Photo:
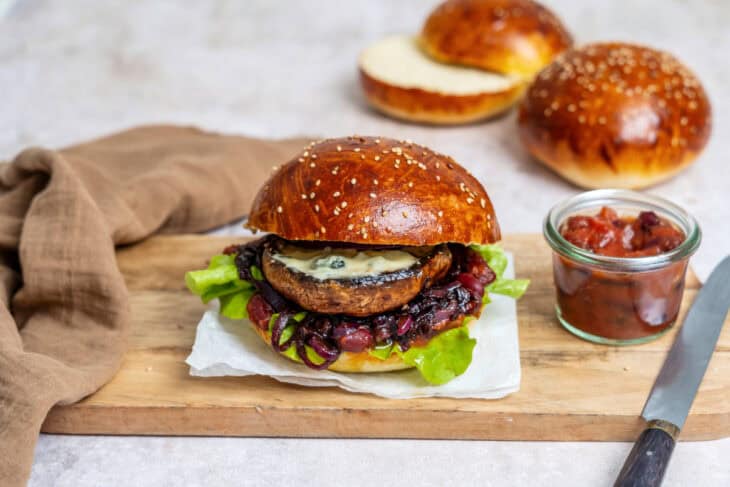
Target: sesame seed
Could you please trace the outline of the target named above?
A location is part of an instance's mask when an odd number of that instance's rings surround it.
[[[307,195],[305,194],[301,194],[302,199],[307,199]]]
[[[357,181],[357,179],[356,178],[352,178],[350,181],[352,185],[356,185]]]
[[[314,199],[316,195],[315,194],[314,192],[310,192],[310,196],[309,194],[310,199]]]
[[[313,153],[311,156],[312,159],[316,159],[317,157],[317,155]]]
[[[326,229],[322,226],[320,229],[320,230],[322,234],[326,234]]]
[[[406,211],[404,211],[403,210],[402,215],[404,218],[408,218],[408,215]]]
[[[374,179],[373,182],[374,185],[378,185],[378,180],[376,179]]]
[[[367,223],[370,221],[370,217],[369,216],[365,216],[363,220],[366,224]]]
[[[311,162],[309,166],[311,168],[313,168],[317,165],[313,162]]]
[[[354,148],[354,152],[360,152],[360,148],[358,147],[356,148]]]
[[[378,144],[382,141],[379,139],[375,139],[375,143]]]
[[[277,212],[280,213],[284,212],[283,211],[283,208],[280,206],[277,207]]]
[[[353,217],[353,213],[352,212],[348,214],[348,218],[352,218]]]
[[[440,162],[437,161],[435,164],[436,169],[437,168],[440,168]]]
[[[346,208],[348,203],[346,201],[342,201],[340,205],[342,208]]]
[[[303,154],[304,157],[307,157],[309,154],[308,150],[307,152],[306,150]]]
[[[319,186],[321,184],[321,180],[319,179],[318,178],[315,182],[315,186]]]
[[[297,160],[301,163],[305,162],[305,159],[301,157]]]
[[[354,228],[354,224],[350,224],[347,226],[348,230],[352,230]]]
[[[486,202],[484,198],[481,198],[480,200],[480,204],[482,208],[485,208],[486,206]]]
[[[342,149],[340,145],[337,145],[336,150],[339,152],[341,152]]]
[[[320,210],[320,208],[318,204],[315,204],[314,206],[315,212],[319,212]]]
[[[341,196],[341,192],[337,191],[336,190],[333,194],[334,197],[336,198],[340,196]]]
[[[339,215],[340,213],[340,209],[337,207],[335,207],[333,211],[333,212],[335,215]]]
[[[436,175],[436,179],[437,181],[441,181],[441,177],[440,175]]]
[[[371,193],[369,194],[370,198],[376,198],[376,194],[375,193]]]
[[[365,159],[365,155],[361,154],[360,157],[363,161]]]
[[[474,199],[470,197],[469,196],[466,200],[468,204],[472,204],[474,200]]]
[[[413,188],[413,182],[411,181],[408,182],[408,187],[411,188]]]
[[[380,160],[380,156],[375,156],[374,159],[375,161],[379,161]]]
[[[423,170],[427,169],[426,168],[426,165],[420,162],[419,161],[418,166],[419,168]]]

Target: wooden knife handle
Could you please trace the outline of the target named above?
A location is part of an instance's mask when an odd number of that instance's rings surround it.
[[[657,487],[661,485],[665,471],[674,448],[679,429],[671,423],[659,420],[654,420],[649,422],[646,429],[642,432],[628,456],[613,487]]]

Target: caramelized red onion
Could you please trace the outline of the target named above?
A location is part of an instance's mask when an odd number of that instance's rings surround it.
[[[402,350],[407,350],[416,339],[430,337],[437,333],[438,326],[463,316],[477,313],[485,289],[496,277],[479,253],[460,245],[449,245],[453,256],[452,266],[442,281],[423,291],[401,309],[363,318],[348,317],[336,315],[325,315],[309,312],[301,322],[296,323],[296,332],[284,343],[278,343],[284,330],[294,315],[301,311],[297,306],[281,296],[267,282],[254,280],[250,270],[253,265],[261,268],[260,263],[263,244],[269,236],[233,250],[225,249],[230,253],[235,253],[240,277],[254,283],[258,291],[249,301],[248,310],[251,320],[262,328],[266,329],[273,312],[280,313],[272,326],[271,347],[280,353],[294,346],[298,357],[309,367],[315,369],[325,369],[337,360],[342,352],[363,352],[375,346],[397,342]],[[313,362],[306,353],[309,346],[323,361],[318,364]]]

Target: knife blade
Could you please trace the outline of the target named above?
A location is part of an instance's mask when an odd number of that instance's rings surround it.
[[[668,354],[642,411],[642,417],[649,422],[632,449],[615,483],[615,487],[647,487],[660,485],[680,431],[683,426],[712,356],[730,306],[730,256],[726,256],[714,269],[696,297]]]

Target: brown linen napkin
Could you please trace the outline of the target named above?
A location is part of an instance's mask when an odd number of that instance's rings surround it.
[[[134,243],[154,233],[201,232],[243,216],[273,165],[286,161],[304,144],[305,140],[268,141],[206,133],[196,129],[170,126],[152,126],[134,129],[59,151],[27,149],[9,163],[0,166],[0,486],[24,485],[28,477],[37,436],[48,410],[55,404],[70,404],[97,390],[115,374],[123,356],[130,311],[127,291],[115,260],[114,245]]]

